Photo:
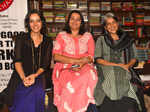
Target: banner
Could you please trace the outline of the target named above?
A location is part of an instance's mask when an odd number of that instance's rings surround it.
[[[12,63],[13,54],[14,42],[12,38],[13,35],[17,35],[24,31],[25,31],[24,24],[24,20],[25,16],[27,13],[27,0],[0,0],[0,92],[6,87],[11,76],[12,72],[14,68],[14,66]]]

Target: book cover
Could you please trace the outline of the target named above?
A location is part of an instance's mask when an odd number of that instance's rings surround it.
[[[78,2],[78,7],[80,10],[84,10],[87,9],[87,0],[81,0],[79,1]]]
[[[122,10],[125,11],[133,11],[135,8],[135,4],[132,2],[123,2],[122,6]]]
[[[134,24],[134,18],[132,14],[133,13],[127,13],[123,15],[123,25],[128,26],[133,26]]]
[[[146,10],[150,10],[150,2],[144,2],[143,5],[144,9]]]
[[[89,10],[100,10],[100,2],[90,2],[89,5]]]
[[[75,1],[67,1],[67,9],[72,10],[77,9],[77,2]]]
[[[96,26],[100,25],[100,13],[89,13],[89,24],[92,26]]]
[[[117,11],[121,10],[121,2],[112,2],[112,10]]]
[[[110,11],[111,9],[111,2],[101,2],[101,10],[104,11]]]
[[[136,21],[136,25],[143,25],[144,23],[144,13],[142,12],[140,12],[135,15],[136,19],[135,17]]]
[[[49,9],[50,9],[54,6],[53,5],[51,0],[43,0],[42,3],[42,8]]]

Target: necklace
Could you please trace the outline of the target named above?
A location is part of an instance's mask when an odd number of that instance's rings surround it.
[[[36,66],[35,63],[36,65],[35,61],[35,57],[34,44],[32,41],[31,39],[31,44],[32,54],[32,58],[33,66],[32,64],[33,72],[34,73],[37,71],[34,71],[40,67],[40,66],[41,61],[40,63],[41,59],[40,61],[41,56],[41,45],[38,46],[40,46],[38,56],[38,62]]]

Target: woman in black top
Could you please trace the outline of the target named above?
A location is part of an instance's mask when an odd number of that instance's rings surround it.
[[[43,85],[43,74],[49,69],[50,65],[51,59],[52,41],[45,35],[46,33],[46,29],[45,20],[41,13],[36,10],[33,10],[26,15],[25,21],[25,25],[29,32],[17,37],[15,41],[15,48],[14,61],[15,69],[13,73],[7,88],[3,91],[5,94],[7,98],[4,98],[5,103],[9,105],[9,108],[11,112],[44,112],[44,99],[45,95]]]

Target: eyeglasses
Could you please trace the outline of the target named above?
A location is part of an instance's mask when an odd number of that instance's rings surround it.
[[[118,24],[116,23],[118,22],[114,21],[110,23],[106,23],[106,27],[107,25],[108,27],[114,25]]]

